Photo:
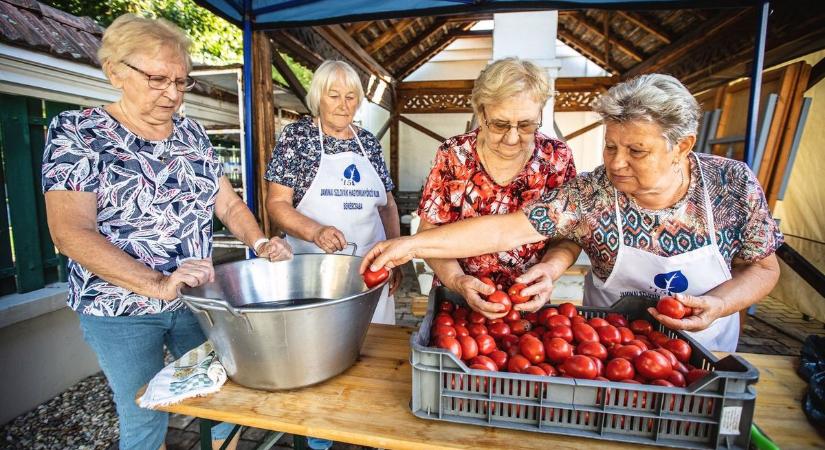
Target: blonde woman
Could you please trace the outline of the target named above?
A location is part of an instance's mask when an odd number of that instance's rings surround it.
[[[326,61],[315,71],[306,100],[313,117],[306,116],[285,127],[274,150],[265,177],[268,182],[267,205],[270,217],[275,225],[286,233],[288,241],[297,253],[331,253],[343,251],[350,241],[357,246],[356,255],[361,256],[378,241],[400,236],[398,210],[391,191],[394,186],[387,169],[380,143],[370,132],[351,123],[364,97],[361,81],[351,65],[341,61]],[[395,314],[392,294],[400,284],[400,271],[394,271],[394,277],[383,293],[372,319],[376,323],[395,324]]]
[[[542,196],[552,189],[575,177],[576,171],[571,152],[564,142],[549,137],[538,131],[543,121],[542,110],[549,97],[549,82],[543,69],[528,61],[515,58],[506,58],[494,62],[484,69],[475,82],[471,100],[479,125],[475,130],[450,138],[439,147],[418,210],[422,231],[469,218],[494,214],[505,214],[520,210],[523,205]],[[551,247],[543,241],[517,246],[507,250],[458,259],[426,259],[437,277],[436,281],[461,294],[473,308],[491,319],[506,315],[498,310],[503,306],[481,300],[480,294],[489,295],[494,289],[481,282],[479,277],[489,277],[506,288],[516,283],[533,283],[523,293],[532,299],[515,307],[520,310],[535,311],[549,300],[554,283],[577,257],[580,250],[574,243],[563,241]],[[486,236],[468,235],[467,240],[484,240]]]
[[[60,252],[69,257],[69,306],[78,313],[85,339],[96,354],[114,394],[120,425],[120,449],[163,449],[169,415],[137,407],[135,393],[163,368],[164,345],[177,358],[206,340],[192,314],[177,297],[181,286],[196,286],[214,279],[211,261],[213,214],[260,256],[275,260],[292,257],[289,246],[280,239],[266,239],[251,212],[234,192],[202,125],[176,114],[186,93],[194,87],[188,50],[191,42],[182,31],[167,21],[125,15],[115,20],[105,33],[98,54],[103,70],[114,87],[123,95],[116,101],[103,107],[60,113],[50,124],[43,162],[42,181],[51,235]],[[215,427],[215,439],[224,440],[232,426],[224,424]]]

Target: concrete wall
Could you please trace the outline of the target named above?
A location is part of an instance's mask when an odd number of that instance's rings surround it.
[[[604,143],[604,126],[600,126],[568,141],[568,145],[572,150],[574,159],[578,172],[582,172],[591,171],[595,168],[603,163],[602,151]],[[564,134],[569,134],[578,130],[599,120],[598,114],[591,112],[556,112],[555,118],[560,130]]]
[[[399,129],[400,190],[407,191],[417,191],[422,188],[431,168],[436,150],[442,143],[401,122]],[[454,114],[405,114],[406,117],[447,138],[464,133],[468,122],[471,118],[471,114]]]

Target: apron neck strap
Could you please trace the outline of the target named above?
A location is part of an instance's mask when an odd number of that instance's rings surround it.
[[[358,136],[356,131],[351,123],[348,126],[353,135],[363,157],[367,157],[366,152]],[[324,135],[320,118],[318,118],[318,130],[320,144],[321,154],[322,159],[325,153],[324,144]]]

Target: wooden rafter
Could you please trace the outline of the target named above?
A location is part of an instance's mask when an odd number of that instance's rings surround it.
[[[401,36],[406,30],[416,22],[416,19],[409,18],[405,19],[402,19],[393,24],[376,38],[367,46],[363,48],[368,54],[373,54],[382,47],[389,43],[391,40],[397,36]]]
[[[351,24],[346,28],[346,32],[351,35],[356,35],[360,33],[371,26],[372,21],[366,21],[362,22],[356,22]]]
[[[448,23],[448,20],[444,18],[436,18],[432,24],[405,45],[400,48],[393,51],[385,60],[391,64],[408,53],[410,51],[416,48],[437,33],[442,27]]]
[[[457,38],[488,38],[493,36],[493,30],[468,30],[466,31],[457,31],[455,34]]]
[[[619,10],[615,12],[622,17],[651,35],[665,44],[669,44],[673,41],[668,32],[667,32],[660,26],[645,18],[636,12]]]
[[[605,46],[609,45],[614,47],[626,54],[637,61],[641,61],[645,59],[641,51],[637,49],[630,43],[617,37],[612,38],[605,32],[604,28],[598,24],[592,19],[582,12],[578,12],[570,15],[578,22],[590,31],[599,36],[605,41]]]
[[[622,72],[616,66],[607,63],[602,56],[599,56],[599,51],[590,45],[584,42],[568,30],[560,26],[558,29],[558,38],[567,45],[572,47],[603,68],[613,73],[617,74]]]
[[[617,83],[617,78],[613,77],[561,77],[555,79],[555,90],[560,91],[575,91],[598,90],[604,91],[608,89],[612,86]]]
[[[386,82],[392,82],[392,75],[368,53],[339,25],[327,25],[325,26],[314,27],[314,30],[324,38],[331,45],[342,54],[346,56],[352,62],[359,65],[363,69],[369,73],[375,74]]]
[[[307,92],[294,73],[282,57],[278,51],[274,50],[272,52],[272,63],[276,69],[284,78],[287,82],[289,88],[292,92],[301,102],[309,110],[306,100]]]
[[[602,121],[599,120],[569,134],[564,136],[564,141],[568,141],[588,132],[589,131],[598,127],[602,125]]]
[[[464,24],[458,28],[452,30],[446,33],[431,46],[427,50],[423,52],[406,65],[395,72],[396,79],[401,80],[411,73],[421,65],[440,52],[457,38],[459,34],[468,31],[476,22],[470,22]]]
[[[404,115],[399,115],[398,117],[400,121],[423,133],[439,142],[443,142],[447,139],[440,135],[420,124],[410,119],[403,116]]]
[[[280,30],[268,32],[268,33],[276,47],[284,51],[297,60],[311,69],[318,67],[323,62],[324,58],[313,50],[309,48],[289,33]]]

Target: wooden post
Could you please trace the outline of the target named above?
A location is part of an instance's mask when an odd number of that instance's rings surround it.
[[[392,107],[390,121],[390,175],[393,182],[396,187],[396,191],[400,190],[399,179],[399,105],[397,99],[397,95],[394,90],[392,101]]]
[[[253,159],[255,196],[257,202],[258,220],[267,236],[273,236],[275,229],[271,231],[266,206],[267,184],[263,177],[272,151],[275,143],[275,124],[272,75],[272,51],[270,39],[264,32],[256,31],[253,35],[253,83],[252,87],[253,97]]]

